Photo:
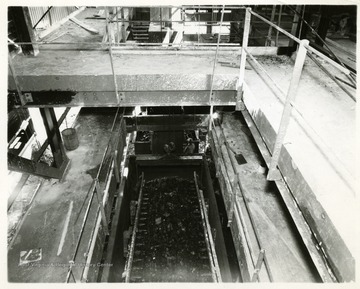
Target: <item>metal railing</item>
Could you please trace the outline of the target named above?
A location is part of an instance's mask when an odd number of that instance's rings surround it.
[[[252,15],[262,20],[297,43],[299,44],[290,84],[287,93],[284,93],[263,67],[248,50],[246,41],[247,33],[244,34],[240,66],[240,73],[238,85],[239,92],[237,102],[243,103],[242,95],[244,91],[243,84],[244,86],[245,63],[248,62],[252,67],[272,90],[277,98],[284,106],[280,123],[277,133],[267,176],[267,180],[277,180],[281,179],[281,175],[277,167],[281,150],[290,120],[292,112],[296,121],[300,127],[313,142],[330,165],[353,193],[355,194],[355,181],[347,169],[342,162],[328,146],[320,136],[303,117],[294,103],[296,97],[300,79],[307,54],[314,54],[346,75],[350,76],[350,71],[343,65],[336,62],[310,46],[308,40],[301,40],[253,11],[247,7],[246,12],[245,30],[250,27],[251,15]],[[313,259],[315,265],[320,272],[326,272],[328,268],[323,268]],[[321,277],[325,276],[328,273],[324,273]],[[351,98],[356,101],[355,97]]]
[[[320,148],[324,148],[321,152],[327,151],[326,158],[332,166],[353,192],[355,182],[347,170],[342,164],[341,160],[336,156],[321,138],[308,123],[296,107],[294,103],[296,96],[300,78],[307,53],[313,53],[343,73],[349,75],[350,71],[315,49],[309,45],[309,40],[301,40],[291,34],[258,14],[252,11],[250,7],[246,9],[245,31],[250,28],[251,14],[267,23],[299,44],[299,47],[291,81],[287,94],[282,91],[262,66],[250,53],[247,48],[246,41],[248,34],[244,32],[244,37],[241,56],[240,69],[238,87],[239,92],[237,100],[237,103],[242,103],[242,98],[245,70],[245,64],[248,56],[252,59],[254,69],[266,78],[271,85],[276,88],[276,95],[284,105],[284,109],[277,136],[275,146],[273,152],[273,156],[268,175],[269,181],[279,177],[276,169],[281,149],[290,119],[291,113],[294,107],[295,114],[295,118],[301,127]]]
[[[215,162],[216,166],[217,176],[221,191],[223,192],[224,202],[228,217],[228,227],[231,227],[234,222],[239,230],[242,246],[246,260],[242,260],[243,267],[245,267],[249,274],[253,271],[252,277],[242,276],[245,282],[250,282],[265,281],[260,279],[259,275],[262,264],[264,262],[266,278],[271,282],[274,281],[271,269],[265,254],[265,247],[261,239],[247,200],[250,193],[246,191],[242,183],[243,177],[237,167],[237,162],[230,148],[223,131],[220,126],[216,126],[214,121],[210,121],[213,128],[210,133],[213,146],[212,149],[215,157],[217,158]],[[252,246],[253,239],[249,236],[251,232],[255,239],[254,245],[258,248],[258,252]],[[251,224],[248,227],[247,223]]]
[[[120,173],[119,166],[123,156],[117,152],[123,152],[126,145],[126,133],[125,120],[123,117],[123,113],[119,114],[120,108],[118,108],[112,126],[110,139],[105,150],[98,170],[96,176],[93,180],[79,212],[79,216],[87,199],[88,200],[81,227],[72,257],[70,261],[66,279],[66,283],[69,283],[71,276],[76,283],[77,279],[74,275],[73,270],[80,246],[85,230],[93,203],[94,196],[96,197],[98,205],[95,216],[95,221],[91,231],[85,255],[86,256],[85,261],[86,266],[82,270],[81,277],[77,280],[86,282],[90,266],[89,267],[94,251],[95,243],[100,230],[100,222],[102,222],[102,228],[105,235],[109,235],[107,217],[110,211],[106,209],[107,200],[109,193],[109,189],[113,170],[115,170],[116,181],[119,183],[119,178],[118,174]],[[101,183],[105,184],[104,189],[102,189]],[[104,175],[106,179],[102,179]]]

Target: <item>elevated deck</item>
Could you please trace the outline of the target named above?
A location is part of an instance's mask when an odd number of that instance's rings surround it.
[[[317,67],[308,59],[305,64],[293,110],[297,110],[298,114],[293,113],[282,148],[278,165],[304,216],[314,231],[330,259],[335,258],[329,262],[345,269],[341,269],[344,279],[351,280],[354,276],[354,259],[357,241],[353,238],[354,234],[354,226],[348,226],[357,222],[357,206],[355,190],[356,154],[356,137],[355,102],[338,87]],[[255,71],[248,71],[245,75],[246,88],[244,98],[245,104],[257,128],[270,151],[272,152],[280,122],[283,108],[282,100],[278,99],[273,92]],[[281,89],[286,92],[290,82],[293,63],[291,59],[283,57],[260,57],[258,59]]]

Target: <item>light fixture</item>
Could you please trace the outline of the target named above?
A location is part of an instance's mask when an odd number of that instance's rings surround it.
[[[219,116],[218,112],[214,112],[212,115],[212,118],[215,119],[219,118]]]
[[[141,107],[139,106],[135,106],[135,107],[132,113],[133,116],[137,116],[141,114]]]

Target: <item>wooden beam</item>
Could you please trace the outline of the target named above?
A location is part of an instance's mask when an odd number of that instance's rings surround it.
[[[71,17],[70,20],[84,29],[88,31],[93,34],[99,34],[99,31],[86,24],[82,22],[76,18],[75,17]]]
[[[62,25],[67,22],[70,18],[74,17],[80,13],[81,12],[85,10],[86,6],[81,6],[83,7],[77,8],[79,9],[73,12],[69,15],[58,22],[51,26],[47,29],[46,30],[37,32],[37,36],[41,39],[45,37],[57,29]]]

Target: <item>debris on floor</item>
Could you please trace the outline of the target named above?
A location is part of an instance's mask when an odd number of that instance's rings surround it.
[[[40,261],[42,258],[42,248],[36,248],[38,249],[33,249],[25,251],[21,251],[20,253],[20,257],[19,266],[24,265],[29,263],[32,262]]]

